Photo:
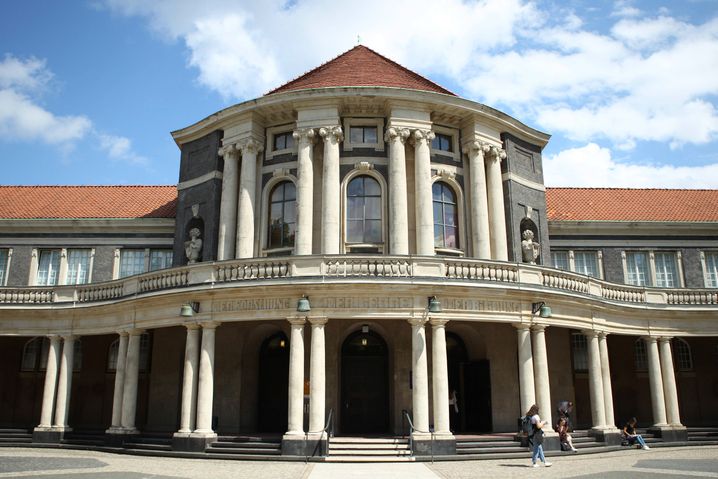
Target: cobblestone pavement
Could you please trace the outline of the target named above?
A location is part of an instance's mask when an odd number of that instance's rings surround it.
[[[459,461],[434,463],[351,464],[237,461],[146,457],[88,451],[24,448],[0,448],[0,478],[87,479],[146,479],[212,478],[255,479],[271,478],[324,479],[350,479],[364,477],[375,479],[455,479],[485,477],[518,478],[534,477],[599,478],[640,478],[664,479],[694,477],[718,479],[718,446],[657,448],[648,451],[626,450],[594,455],[569,455],[550,458],[553,467],[530,468],[530,459],[517,459],[474,461]]]

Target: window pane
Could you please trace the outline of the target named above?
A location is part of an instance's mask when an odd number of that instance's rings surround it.
[[[365,223],[365,235],[364,242],[369,243],[382,243],[381,232],[381,220],[367,220]]]
[[[283,184],[284,194],[284,200],[287,201],[292,200],[296,200],[296,188],[293,182],[286,182]]]
[[[456,202],[454,193],[452,189],[445,185],[442,185],[443,189],[443,195],[442,193],[443,201],[445,202],[455,204]]]
[[[119,351],[119,339],[113,342],[110,346],[108,353],[107,368],[108,371],[116,371]]]
[[[444,207],[444,223],[452,226],[456,226],[456,207],[452,204],[446,204]]]
[[[661,287],[675,287],[678,285],[677,274],[676,257],[675,253],[669,252],[664,252],[660,253],[655,253],[654,257],[656,270],[656,286]]]
[[[452,248],[458,248],[458,243],[456,239],[456,227],[452,226],[445,226],[445,247]]]
[[[431,149],[440,149],[440,135],[437,135],[432,139],[431,144]]]
[[[70,285],[79,284],[84,284],[88,282],[89,272],[89,267],[91,250],[87,249],[72,249],[68,251],[68,264],[67,279],[66,283]]]
[[[296,229],[296,225],[293,223],[285,223],[283,231],[283,247],[293,247],[294,245]]]
[[[57,275],[59,271],[60,263],[60,250],[41,250],[38,266],[37,284],[43,286],[49,286],[57,284]]]
[[[277,203],[272,203],[270,207],[270,224],[274,225],[280,223],[283,217],[283,205],[282,201]]]
[[[282,231],[283,227],[280,223],[275,225],[270,225],[269,243],[268,246],[270,248],[277,248],[282,246]]]
[[[354,243],[359,243],[363,242],[363,220],[348,220],[347,223],[347,241]]]
[[[574,371],[584,371],[588,370],[588,364],[587,343],[586,336],[582,334],[572,334],[571,338],[572,340],[573,364]]]
[[[381,196],[381,188],[378,182],[370,177],[366,176],[361,178],[365,179],[364,180],[364,194],[367,196]]]
[[[349,197],[348,200],[348,205],[347,218],[351,220],[360,220],[364,218],[364,199],[361,197]]]
[[[284,223],[292,224],[296,222],[296,204],[294,200],[290,200],[284,203]]]
[[[150,271],[154,271],[169,268],[172,266],[173,253],[172,250],[152,250],[150,253]]]
[[[350,142],[353,143],[363,143],[363,129],[360,127],[351,127],[350,130]]]
[[[634,349],[634,365],[636,371],[646,371],[648,368],[647,352],[645,343],[643,339],[639,339],[635,342]]]
[[[377,197],[367,197],[365,200],[365,218],[374,220],[381,219],[381,198]]]
[[[142,273],[144,272],[144,258],[145,252],[141,249],[121,249],[120,264],[120,278]]]
[[[578,251],[574,253],[575,271],[579,273],[594,277],[599,277],[598,270],[597,252],[586,251],[582,252]]]
[[[359,196],[363,196],[364,192],[364,186],[363,177],[357,177],[352,179],[349,184],[347,190],[347,195],[352,197]]]
[[[442,184],[439,182],[434,182],[432,186],[432,198],[435,200],[441,200],[442,196]]]
[[[372,144],[376,144],[377,142],[377,128],[375,127],[364,127],[364,143]]]
[[[639,286],[650,285],[650,278],[648,262],[648,254],[644,252],[627,252],[626,256],[627,274],[626,283]]]
[[[718,287],[718,253],[714,252],[705,252],[706,274],[706,287],[711,287],[713,288]]]
[[[5,273],[6,273],[8,258],[8,249],[0,249],[0,286],[4,286],[6,282]]]
[[[435,247],[444,247],[444,230],[442,225],[436,224],[434,226],[434,239]]]
[[[568,271],[569,269],[569,261],[568,252],[564,251],[555,251],[551,253],[553,266],[558,269]]]

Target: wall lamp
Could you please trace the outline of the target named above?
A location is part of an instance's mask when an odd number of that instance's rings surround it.
[[[552,314],[551,308],[545,304],[542,300],[541,302],[536,302],[532,303],[532,315],[536,315],[538,313],[541,318],[551,318]]]
[[[199,312],[199,302],[187,302],[181,306],[180,315],[182,317],[192,317],[194,314]]]
[[[442,309],[440,301],[438,300],[436,296],[430,296],[432,297],[428,297],[428,311],[431,313],[438,313],[442,312]]]
[[[310,305],[309,298],[305,293],[298,301],[297,306],[297,312],[304,313],[309,312],[311,309]]]

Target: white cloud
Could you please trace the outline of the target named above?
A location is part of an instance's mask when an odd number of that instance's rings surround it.
[[[11,55],[6,55],[4,60],[0,64],[0,89],[10,89],[22,91],[34,91],[44,89],[52,78],[52,73],[47,69],[45,60],[39,59],[32,57],[26,60],[22,60]]]
[[[100,149],[106,152],[111,159],[125,162],[137,165],[145,165],[149,162],[147,159],[139,155],[133,150],[131,140],[125,137],[112,135],[101,133],[97,133]]]
[[[718,163],[701,166],[682,166],[626,163],[615,160],[610,149],[600,146],[595,143],[589,143],[582,147],[567,149],[544,158],[544,174],[547,186],[598,187],[629,187],[638,188],[642,187],[663,188],[714,188],[718,181]]]

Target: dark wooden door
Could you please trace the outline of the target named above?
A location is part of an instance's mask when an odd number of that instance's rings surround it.
[[[465,415],[465,430],[472,432],[490,432],[492,428],[491,393],[490,365],[488,360],[481,360],[462,364],[463,378],[462,396],[464,404],[463,410]]]
[[[283,333],[279,333],[265,340],[260,350],[259,366],[258,403],[258,424],[259,432],[286,432],[288,422],[288,391],[289,357],[289,341]]]

